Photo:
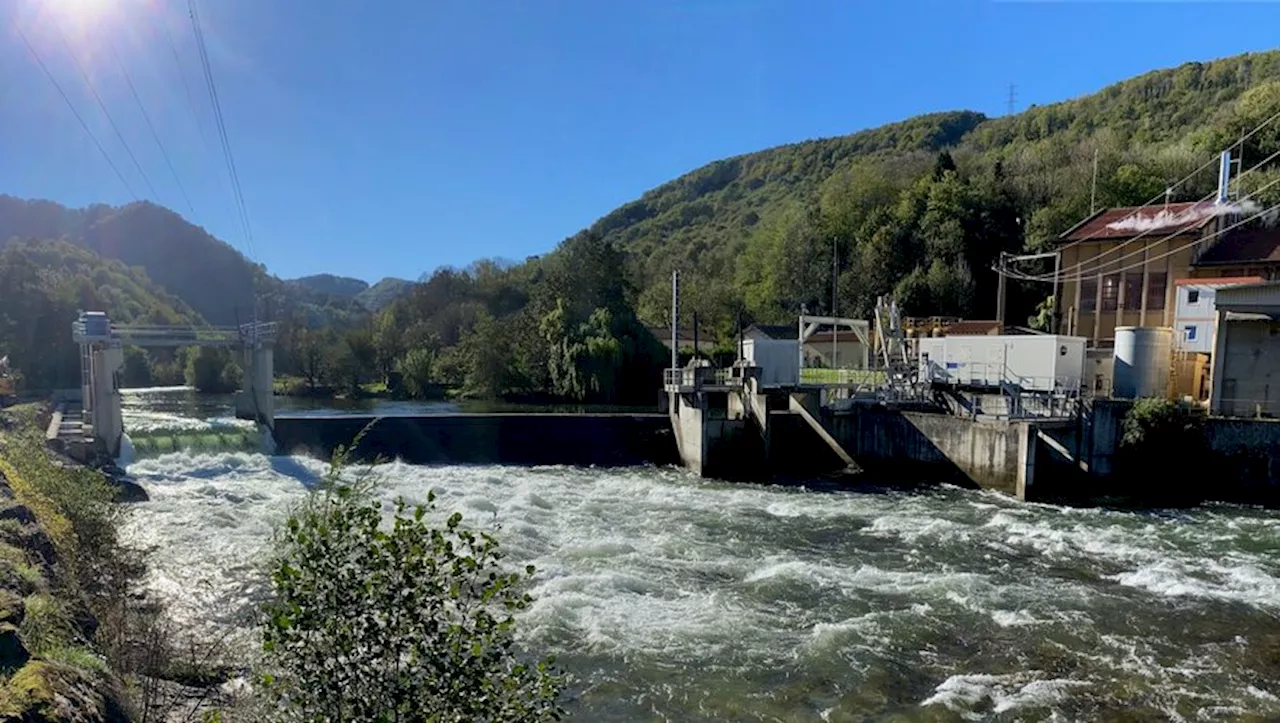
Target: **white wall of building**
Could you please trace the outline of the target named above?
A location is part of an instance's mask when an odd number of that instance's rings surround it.
[[[1216,322],[1215,297],[1217,286],[1206,283],[1189,284],[1180,283],[1176,290],[1175,315],[1173,345],[1176,350],[1188,352],[1212,353],[1213,347],[1214,326]]]

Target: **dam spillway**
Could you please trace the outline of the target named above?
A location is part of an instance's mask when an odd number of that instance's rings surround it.
[[[365,461],[381,458],[416,464],[492,464],[532,466],[555,465],[613,467],[678,464],[679,458],[669,417],[665,414],[621,413],[603,414],[511,413],[464,414],[451,413],[404,416],[344,415],[277,416],[274,429],[277,451],[283,454],[305,454],[325,458],[341,447],[349,446],[359,437],[351,452],[353,459]]]

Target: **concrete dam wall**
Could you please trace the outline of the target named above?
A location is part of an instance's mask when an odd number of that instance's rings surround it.
[[[679,464],[680,460],[669,416],[661,414],[453,414],[441,415],[373,417],[369,416],[330,416],[278,417],[275,421],[275,439],[279,453],[329,457],[339,446],[349,446],[364,429],[365,435],[351,453],[355,460],[370,461],[376,458],[399,459],[416,464],[474,464],[616,466]]]

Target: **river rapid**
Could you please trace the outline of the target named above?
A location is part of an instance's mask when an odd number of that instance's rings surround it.
[[[520,643],[529,650],[552,652],[572,678],[567,705],[574,719],[592,721],[1098,720],[1270,720],[1280,715],[1280,514],[1225,505],[1171,513],[1137,513],[1024,504],[992,494],[946,488],[922,492],[704,482],[680,470],[413,466],[393,462],[378,469],[385,496],[421,500],[434,489],[442,512],[460,511],[471,525],[496,530],[512,565],[536,564],[535,603],[519,622]],[[185,625],[212,630],[241,625],[263,585],[260,561],[274,526],[326,471],[319,461],[247,451],[178,452],[134,460],[127,468],[152,499],[134,507],[126,531],[130,541],[154,548],[151,583]],[[227,401],[170,390],[126,394],[126,430],[234,424]]]

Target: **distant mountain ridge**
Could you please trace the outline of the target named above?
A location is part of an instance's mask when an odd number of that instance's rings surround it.
[[[338,298],[354,300],[370,312],[376,312],[411,290],[415,282],[392,277],[386,277],[372,285],[360,279],[324,273],[288,280],[287,284],[308,289],[315,292]]]
[[[327,273],[323,273],[289,280],[285,283],[309,288],[314,291],[342,298],[352,298],[369,288],[369,284],[363,280],[350,277],[342,277]]]

